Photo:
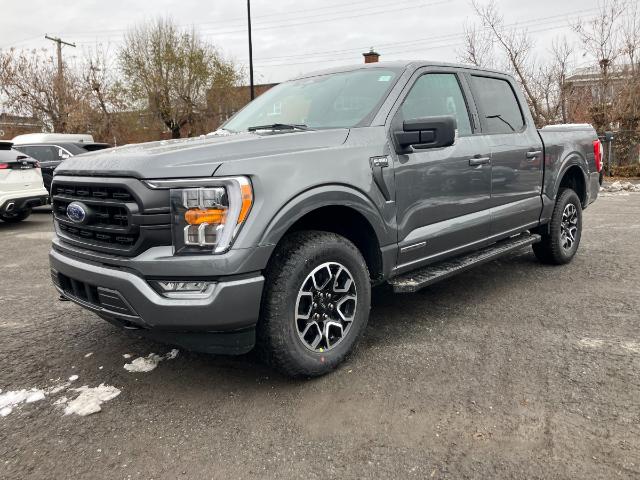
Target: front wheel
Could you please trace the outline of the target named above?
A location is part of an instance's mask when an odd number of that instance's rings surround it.
[[[546,232],[542,233],[542,240],[538,243],[533,245],[533,249],[536,256],[542,263],[558,265],[569,263],[576,254],[581,239],[582,221],[582,206],[578,195],[571,189],[567,188],[559,192],[550,223]]]
[[[347,239],[334,233],[314,231],[304,231],[291,234],[279,246],[267,269],[260,319],[257,331],[259,348],[268,362],[283,373],[293,377],[307,377],[323,375],[336,368],[352,350],[365,329],[369,315],[371,291],[369,273],[365,262],[359,250]]]
[[[31,207],[26,207],[26,208],[16,211],[9,212],[5,212],[0,214],[0,218],[5,222],[10,223],[17,223],[23,221],[31,215],[32,211]]]

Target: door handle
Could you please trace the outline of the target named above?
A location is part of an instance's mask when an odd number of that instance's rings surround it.
[[[489,164],[491,163],[491,158],[487,156],[488,157],[484,157],[477,155],[472,158],[469,159],[469,165],[472,166],[477,166]]]
[[[538,156],[542,154],[542,151],[538,150],[533,151],[532,149],[532,151],[528,151],[526,154],[527,159],[534,159],[538,157]]]

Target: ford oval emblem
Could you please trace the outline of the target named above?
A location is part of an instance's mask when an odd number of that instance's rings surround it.
[[[84,205],[78,202],[71,202],[67,207],[66,212],[67,216],[72,222],[77,223],[83,223],[87,217],[87,213],[85,209]]]

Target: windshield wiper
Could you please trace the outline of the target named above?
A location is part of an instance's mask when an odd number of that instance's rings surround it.
[[[276,123],[272,124],[248,127],[246,131],[253,132],[263,130],[300,130],[302,131],[313,130],[306,125],[302,124],[293,124]]]

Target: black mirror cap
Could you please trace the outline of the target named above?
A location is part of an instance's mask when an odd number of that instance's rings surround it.
[[[396,140],[401,149],[406,150],[409,146],[417,149],[440,148],[450,146],[455,144],[457,124],[455,117],[451,116],[435,116],[406,120],[403,123],[403,131],[394,133]]]

